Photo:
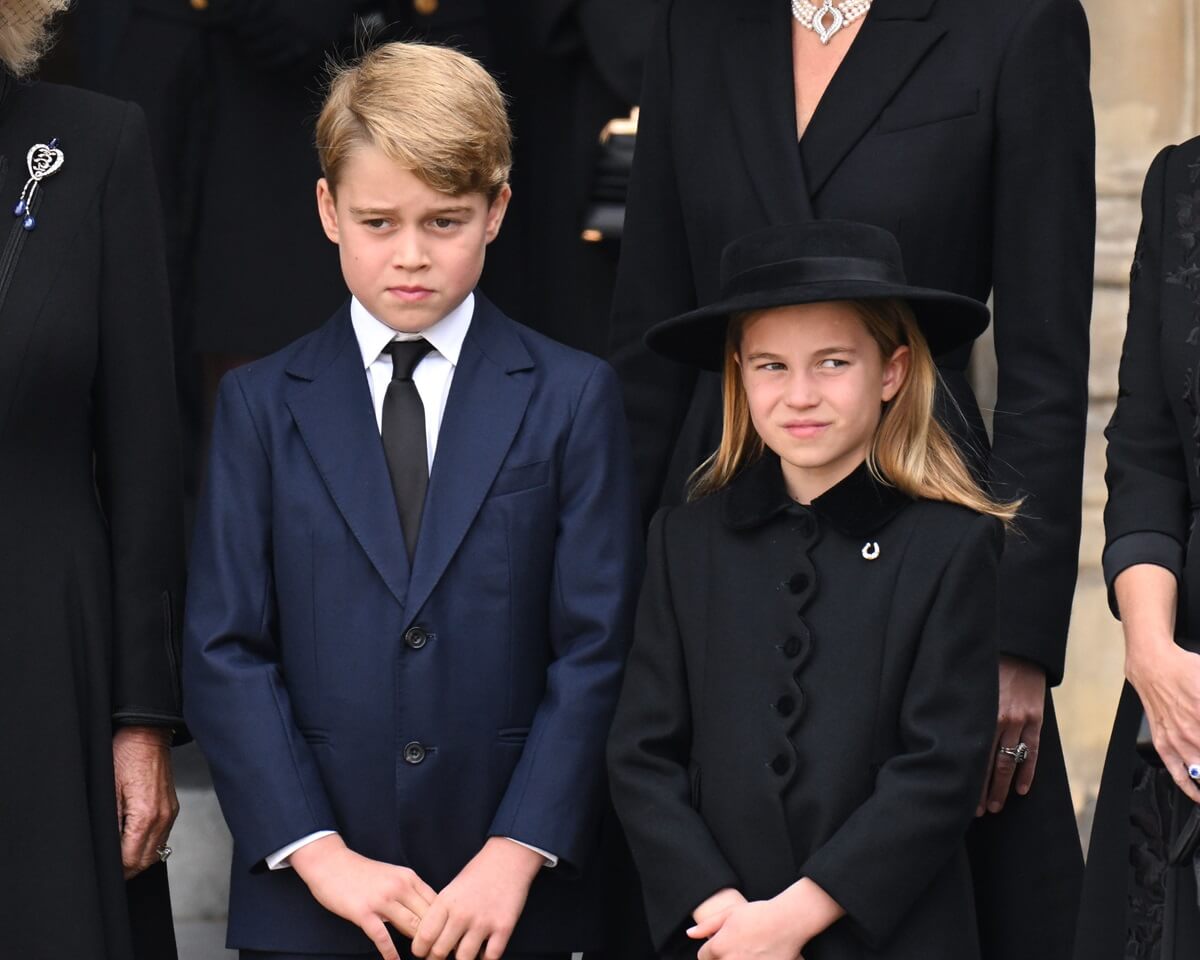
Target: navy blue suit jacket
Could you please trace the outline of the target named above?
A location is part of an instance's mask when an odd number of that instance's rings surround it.
[[[219,800],[235,840],[228,940],[236,947],[275,951],[370,952],[371,944],[358,929],[322,910],[292,870],[266,872],[265,856],[316,830],[338,830],[352,849],[374,859],[410,866],[437,890],[447,884],[492,834],[512,837],[560,856],[561,865],[538,876],[511,946],[520,951],[578,950],[601,934],[595,863],[587,869],[604,803],[603,748],[618,692],[640,562],[636,499],[619,390],[610,367],[515,324],[479,295],[448,398],[419,537],[410,569],[359,348],[346,307],[310,336],[228,375],[221,385],[206,488],[194,536],[183,667],[186,718],[210,763]]]

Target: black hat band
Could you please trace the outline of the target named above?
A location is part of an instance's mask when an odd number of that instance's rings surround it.
[[[905,280],[902,270],[895,264],[878,259],[843,257],[813,257],[785,260],[750,268],[732,277],[724,286],[722,293],[726,299],[767,289],[825,282],[851,283],[856,282],[880,283],[904,286]]]

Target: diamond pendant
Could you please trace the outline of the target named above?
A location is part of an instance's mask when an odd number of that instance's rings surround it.
[[[845,20],[843,13],[837,8],[833,6],[832,0],[824,0],[823,6],[813,15],[812,29],[817,33],[821,43],[826,46],[832,37],[843,27]],[[827,28],[824,24],[824,20],[827,15],[831,17],[831,23]]]

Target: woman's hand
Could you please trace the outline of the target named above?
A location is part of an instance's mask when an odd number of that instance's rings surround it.
[[[1188,775],[1188,765],[1200,764],[1200,657],[1178,646],[1173,638],[1177,596],[1177,586],[1174,574],[1164,568],[1151,564],[1137,564],[1121,572],[1113,583],[1126,641],[1126,677],[1137,692],[1149,723],[1155,748],[1176,784],[1194,802],[1200,803],[1200,787]]]
[[[976,816],[982,816],[984,812],[999,813],[1003,808],[1012,787],[1023,797],[1031,788],[1036,768],[1045,708],[1046,674],[1040,666],[1017,657],[1001,655],[999,659],[999,706],[996,732],[989,761],[989,772],[985,780]],[[1025,744],[1028,752],[1025,760],[1018,764],[1010,754],[1000,752],[1001,748],[1015,749],[1021,743]]]
[[[1149,724],[1154,745],[1167,770],[1181,790],[1196,803],[1200,803],[1200,787],[1188,774],[1189,765],[1200,764],[1200,657],[1176,645],[1171,636],[1145,639],[1127,645],[1126,675],[1140,697]]]
[[[179,807],[174,787],[170,758],[170,732],[164,728],[130,726],[118,729],[113,737],[113,755],[118,825],[125,879],[130,878],[160,861],[159,849],[165,842],[178,813]]]

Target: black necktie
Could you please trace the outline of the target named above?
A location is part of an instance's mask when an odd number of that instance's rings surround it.
[[[392,356],[393,374],[385,395],[382,414],[382,439],[408,555],[411,561],[417,540],[429,476],[424,407],[412,378],[413,371],[422,358],[434,348],[427,340],[391,341],[385,349]]]

